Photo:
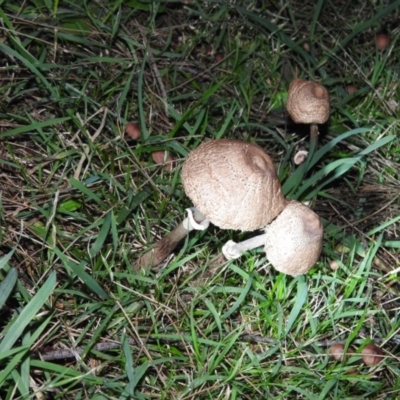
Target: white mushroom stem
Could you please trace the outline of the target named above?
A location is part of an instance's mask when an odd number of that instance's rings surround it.
[[[210,221],[207,219],[205,217],[196,207],[186,208],[187,214],[188,212],[188,217],[182,221],[182,223],[183,227],[189,231],[194,230],[205,230],[209,227]]]
[[[135,265],[135,270],[140,271],[141,268],[145,269],[149,269],[153,267],[156,267],[162,263],[174,250],[181,240],[183,240],[191,230],[205,230],[209,226],[209,222],[201,212],[197,208],[193,207],[186,210],[189,216],[186,218],[169,233],[156,244],[153,249],[141,256],[137,261]]]
[[[239,258],[245,252],[264,245],[266,238],[266,234],[262,234],[251,238],[241,242],[237,243],[231,240],[228,241],[222,248],[222,252],[226,259],[230,260]]]

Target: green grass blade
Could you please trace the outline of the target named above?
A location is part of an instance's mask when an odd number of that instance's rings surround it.
[[[294,304],[288,319],[285,331],[285,337],[289,333],[293,326],[295,322],[298,318],[302,310],[303,306],[307,299],[308,295],[308,288],[307,283],[303,275],[297,278],[297,293]]]
[[[95,241],[89,251],[90,256],[93,257],[98,254],[101,250],[108,236],[110,230],[111,224],[111,217],[112,213],[110,211],[105,217],[100,231]]]
[[[390,143],[396,138],[393,134],[380,139],[363,150],[357,155],[353,157],[334,161],[322,168],[308,179],[303,182],[296,194],[296,198],[301,198],[306,191],[314,187],[315,187],[307,196],[307,198],[312,198],[324,187],[346,173],[351,168],[365,156]],[[328,179],[321,179],[329,174],[332,174]],[[319,183],[319,178],[322,181]]]
[[[40,129],[59,124],[69,121],[71,119],[68,117],[63,117],[61,118],[56,118],[44,121],[40,121],[36,122],[16,128],[6,132],[0,133],[0,139],[7,138],[5,137],[13,136],[34,131],[39,131]]]
[[[106,207],[102,199],[93,192],[86,186],[81,182],[74,178],[69,178],[69,183],[74,187],[80,191],[89,198],[89,199],[94,201],[102,207]]]
[[[87,263],[83,260],[78,264],[71,260],[66,257],[58,248],[53,248],[55,253],[62,261],[67,268],[72,270],[78,278],[80,278],[85,285],[94,293],[102,299],[105,300],[109,298],[108,294],[104,290],[94,278],[87,273],[84,269]]]
[[[57,100],[59,97],[57,92],[51,84],[39,70],[28,58],[20,54],[8,46],[4,43],[0,42],[0,51],[1,51],[19,60],[41,81],[51,95],[53,99]]]
[[[15,248],[8,253],[2,257],[1,256],[0,263],[0,270],[5,269],[3,270],[8,271],[10,268],[8,264],[9,261],[13,255],[15,251]]]
[[[250,273],[250,275],[248,275],[248,279],[246,284],[245,287],[240,290],[240,294],[232,306],[221,318],[223,321],[227,318],[233,313],[242,305],[252,286],[253,281],[253,277]]]
[[[11,326],[2,340],[0,344],[0,352],[10,350],[19,338],[24,330],[29,324],[41,308],[46,302],[56,286],[56,273],[52,272],[46,281],[36,294],[23,309],[18,317]]]
[[[0,309],[2,308],[8,298],[10,294],[13,290],[17,281],[18,277],[18,272],[16,268],[11,268],[6,277],[0,284]]]
[[[138,381],[135,377],[135,373],[134,363],[132,355],[132,350],[126,338],[124,338],[122,342],[123,344],[123,350],[125,357],[125,369],[128,379],[129,383],[126,388],[127,394],[133,398],[135,389],[138,383]]]
[[[248,17],[256,23],[265,28],[272,34],[275,35],[293,51],[301,55],[306,62],[311,66],[315,64],[315,59],[308,54],[304,49],[295,42],[288,36],[277,26],[268,20],[268,19],[250,11],[240,6],[236,6],[237,11],[244,15]]]

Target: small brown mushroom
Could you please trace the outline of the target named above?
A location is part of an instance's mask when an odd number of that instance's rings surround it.
[[[349,347],[347,353],[344,352],[345,348],[345,345],[341,343],[337,343],[337,344],[332,345],[329,350],[329,353],[335,360],[340,361],[345,361],[350,353],[355,353],[354,349],[351,347]]]
[[[265,227],[266,237],[264,248],[268,259],[275,268],[279,271],[292,276],[295,276],[307,273],[316,263],[320,255],[322,249],[323,231],[323,226],[319,217],[308,207],[296,201],[290,201],[284,209],[273,222]]]
[[[346,86],[346,92],[350,95],[354,94],[357,90],[357,87],[355,85],[351,84],[350,84]]]
[[[340,267],[340,266],[337,260],[332,260],[329,265],[332,270],[335,271],[339,269]]]
[[[141,136],[141,131],[138,125],[134,123],[130,122],[125,125],[125,132],[131,139],[136,140],[140,138]]]
[[[378,34],[377,34],[375,38],[376,48],[377,46],[378,51],[384,51],[388,46],[390,41],[388,33],[382,32]]]
[[[216,63],[218,63],[222,62],[224,58],[222,54],[218,53],[216,54],[215,55],[215,59]]]
[[[174,165],[174,160],[175,160],[174,156],[170,153],[166,151],[162,150],[163,151],[156,151],[152,153],[152,158],[155,163],[163,165],[163,169],[168,172],[172,172]]]
[[[363,360],[364,363],[368,366],[373,366],[378,364],[382,361],[384,356],[383,353],[382,349],[374,344],[371,343],[366,345],[361,352]]]
[[[205,142],[189,154],[182,168],[182,181],[186,195],[191,199],[196,208],[209,219],[211,223],[223,229],[231,229],[245,231],[252,231],[263,228],[279,214],[286,205],[277,174],[271,158],[257,145],[237,140],[222,139]]]
[[[329,93],[326,88],[318,83],[300,79],[296,79],[290,83],[286,107],[289,114],[295,123],[311,124],[310,131],[310,137],[311,141],[318,139],[318,129],[317,124],[323,124],[329,119],[330,105]]]

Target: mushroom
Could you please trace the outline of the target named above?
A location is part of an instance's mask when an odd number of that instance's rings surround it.
[[[182,181],[186,195],[190,198],[195,206],[213,224],[223,229],[231,229],[245,231],[252,231],[263,228],[275,218],[285,207],[285,202],[277,174],[271,159],[258,145],[237,140],[225,139],[206,141],[189,154],[182,168]]]
[[[318,129],[317,124],[324,124],[329,118],[330,105],[329,94],[326,88],[318,83],[299,79],[295,79],[289,86],[288,97],[286,107],[289,114],[295,123],[311,124],[310,131],[310,136],[311,142],[318,140]]]
[[[225,139],[203,142],[199,147],[190,153],[182,167],[182,182],[186,193],[195,206],[186,219],[158,243],[151,252],[143,255],[135,265],[139,268],[150,266],[155,266],[163,261],[173,250],[176,245],[191,229],[203,229],[209,221],[222,229],[232,229],[246,231],[252,231],[263,228],[270,222],[282,211],[286,204],[275,168],[271,159],[259,146],[237,140]],[[230,253],[231,244],[235,247],[233,253],[238,258],[245,250],[263,245],[264,240],[257,237],[250,239],[243,244],[237,244],[230,241],[223,248],[223,253],[228,259],[233,258]],[[191,217],[192,212],[196,218]],[[201,222],[200,226],[195,222]]]
[[[352,95],[357,91],[357,87],[353,84],[350,84],[346,86],[346,92],[349,94],[347,95]]]
[[[317,214],[313,212],[310,208],[297,201],[290,201],[285,208],[272,223],[265,227],[266,236],[264,249],[271,264],[279,271],[292,276],[295,276],[307,273],[315,264],[319,257],[322,249],[323,230],[323,226]]]
[[[306,206],[296,201],[288,200],[283,197],[280,183],[271,158],[257,145],[236,140],[220,139],[206,142],[190,153],[182,168],[182,182],[186,193],[195,206],[184,221],[156,245],[150,254],[146,253],[138,261],[136,265],[140,267],[157,266],[169,255],[180,240],[193,229],[206,229],[209,222],[223,229],[231,229],[245,231],[264,229],[264,233],[240,243],[229,241],[221,249],[227,259],[238,258],[244,251],[264,245],[269,260],[278,271],[294,276],[306,273],[316,262],[320,254],[322,246],[323,227],[318,216]]]
[[[174,162],[175,158],[172,154],[167,151],[162,150],[160,151],[153,151],[151,155],[154,162],[158,165],[163,165],[163,169],[168,172],[172,172],[174,167]]]
[[[141,131],[138,125],[132,122],[128,122],[125,126],[125,132],[127,136],[134,140],[138,140],[141,136]]]
[[[388,47],[390,40],[388,33],[385,31],[381,31],[383,32],[378,33],[375,38],[376,48],[377,46],[378,51],[383,51]]]
[[[364,363],[368,366],[373,366],[378,364],[382,361],[384,356],[383,353],[382,349],[374,344],[371,343],[366,345],[361,352]]]
[[[333,345],[329,348],[329,353],[335,360],[340,361],[345,361],[350,353],[355,353],[355,350],[351,347],[349,347],[347,353],[345,353],[345,345],[341,343],[337,343]]]

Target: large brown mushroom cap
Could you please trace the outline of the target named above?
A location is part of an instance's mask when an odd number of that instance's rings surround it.
[[[287,111],[295,123],[315,124],[323,124],[328,120],[329,116],[330,106],[329,93],[325,87],[315,82],[312,82],[300,79],[296,79],[290,83],[286,107]]]
[[[236,140],[226,139],[206,141],[189,154],[182,167],[182,180],[186,194],[197,208],[215,225],[224,229],[235,229],[245,231],[251,231],[265,227],[270,222],[282,211],[285,205],[285,200],[281,191],[281,186],[271,158],[257,145]]]
[[[317,261],[320,255],[322,247],[323,231],[323,226],[318,215],[313,212],[310,208],[296,201],[290,201],[285,208],[275,220],[265,228],[266,232],[265,250],[268,259],[275,268],[279,271],[292,276],[295,276],[307,273]]]

